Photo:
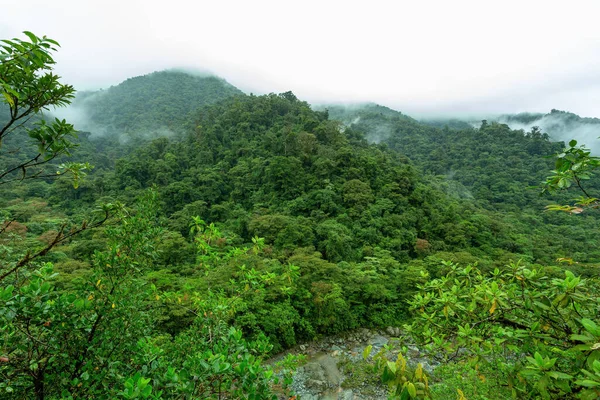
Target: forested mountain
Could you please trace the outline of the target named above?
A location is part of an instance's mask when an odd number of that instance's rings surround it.
[[[577,130],[580,125],[596,125],[600,128],[600,119],[596,118],[582,117],[571,112],[552,109],[550,113],[545,114],[541,113],[531,113],[509,114],[502,115],[497,119],[500,121],[504,121],[508,124],[515,123],[526,125],[534,126],[536,125],[542,128],[550,134],[555,134],[559,130],[563,131],[566,129]]]
[[[519,130],[511,130],[507,124],[483,122],[479,128],[452,129],[446,126],[438,128],[423,124],[398,112],[380,107],[371,106],[364,108],[329,108],[330,115],[343,121],[352,128],[363,132],[368,141],[384,144],[410,158],[427,173],[442,177],[450,183],[458,183],[457,191],[463,186],[463,195],[477,200],[480,205],[495,209],[502,208],[510,210],[510,206],[538,208],[545,203],[540,200],[538,191],[532,190],[534,186],[539,186],[553,165],[549,157],[561,151],[565,144],[551,142],[546,134],[538,130],[526,132]]]
[[[565,398],[574,393],[593,396],[600,380],[597,275],[599,262],[597,200],[589,195],[570,205],[549,207],[564,213],[544,212],[545,205],[571,202],[572,195],[538,196],[541,190],[581,187],[600,166],[600,161],[572,142],[566,149],[539,129],[515,130],[503,123],[483,121],[477,129],[457,123],[440,127],[424,123],[389,108],[373,104],[316,110],[290,92],[260,96],[246,95],[220,79],[167,70],[131,79],[104,91],[80,94],[70,112],[81,131],[77,139],[72,126],[39,113],[50,105],[69,103],[74,88],[53,81],[45,87],[37,80],[53,61],[47,58],[53,41],[26,33],[32,42],[4,42],[0,68],[4,103],[0,128],[28,116],[28,103],[35,123],[0,137],[0,257],[0,322],[0,393],[34,398],[288,398],[289,369],[298,359],[289,356],[276,374],[261,358],[318,337],[366,327],[380,329],[406,324],[400,339],[417,341],[431,358],[439,356],[454,376],[477,368],[468,393],[476,398],[500,398],[510,392],[515,398]],[[364,373],[378,373],[397,398],[430,398],[428,379],[421,366],[407,369],[402,357],[388,362],[386,349],[371,357],[366,347]],[[599,182],[584,186],[591,192],[600,192]],[[560,118],[581,122],[571,114],[558,113]],[[537,117],[521,116],[520,121],[535,122]],[[63,174],[74,179],[53,179]]]
[[[592,149],[595,154],[600,154],[600,148],[600,119],[581,117],[570,112],[553,109],[550,113],[545,114],[535,113],[524,113],[513,115],[503,115],[497,118],[499,122],[508,124],[513,129],[522,129],[529,130],[534,126],[538,126],[541,130],[549,135],[552,140],[557,141],[563,141],[567,142],[574,139]]]
[[[600,153],[600,143],[597,138],[600,137],[600,119],[596,118],[582,117],[570,112],[553,109],[548,113],[527,113],[495,115],[484,118],[490,123],[495,122],[508,125],[513,130],[522,130],[529,133],[534,127],[538,127],[540,131],[549,136],[550,140],[557,142],[563,141],[567,142],[574,139],[590,148],[596,153]],[[420,121],[424,124],[440,128],[447,127],[451,129],[457,129],[461,130],[480,126],[480,120],[466,119],[424,119]]]
[[[450,199],[471,199],[477,206],[490,211],[479,216],[486,226],[502,227],[511,232],[504,247],[521,254],[527,254],[538,262],[548,263],[561,254],[571,254],[574,249],[581,260],[597,262],[600,254],[587,247],[598,239],[592,234],[598,227],[597,217],[589,215],[583,218],[541,212],[551,201],[548,196],[540,196],[540,186],[553,166],[552,156],[560,152],[565,144],[550,141],[548,135],[536,128],[528,132],[521,130],[512,130],[505,124],[484,121],[479,128],[456,129],[438,128],[423,124],[405,115],[381,106],[370,105],[365,107],[328,107],[331,117],[343,121],[350,129],[360,132],[369,141],[379,143],[406,156],[425,173],[439,181]],[[595,189],[600,189],[597,182],[592,184]],[[469,237],[465,232],[461,232],[460,237]],[[502,242],[501,235],[493,235]],[[559,201],[567,201],[559,196]]]
[[[81,200],[114,194],[127,201],[145,188],[156,186],[163,200],[163,210],[180,233],[185,235],[191,216],[197,215],[208,221],[219,223],[243,242],[248,242],[255,235],[263,236],[280,250],[314,246],[329,261],[358,261],[378,248],[388,251],[398,260],[406,261],[419,255],[464,251],[490,261],[519,257],[546,264],[575,251],[580,261],[594,261],[598,256],[597,252],[584,251],[592,228],[596,227],[596,219],[541,213],[550,200],[540,198],[538,186],[552,166],[548,156],[562,148],[539,135],[527,135],[498,124],[462,131],[445,131],[420,124],[416,120],[384,107],[371,105],[345,116],[331,109],[331,117],[354,122],[345,128],[322,112],[314,112],[291,94],[264,97],[238,96],[199,111],[194,121],[195,129],[182,140],[159,139],[134,151],[130,156],[117,162],[114,174],[92,176],[78,191],[55,192],[53,198],[66,208],[76,209]],[[556,240],[566,228],[571,233],[566,239]],[[380,141],[380,146],[372,145],[370,141]]]
[[[214,103],[231,96],[243,93],[224,80],[215,76],[195,74],[191,72],[167,70],[127,79],[123,82],[107,89],[93,92],[80,92],[66,113],[75,124],[77,129],[91,132],[93,136],[106,136],[119,138],[122,142],[137,138],[149,138],[172,135],[181,132],[190,120],[190,113],[205,105]]]

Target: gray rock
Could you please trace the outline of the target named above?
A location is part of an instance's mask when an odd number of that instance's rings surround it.
[[[307,379],[305,383],[305,385],[309,390],[320,392],[324,390],[328,387],[327,383],[323,381],[312,379]]]
[[[307,363],[296,371],[291,388],[300,400],[384,400],[388,399],[386,388],[377,384],[363,383],[353,386],[353,390],[344,390],[341,386],[344,381],[352,382],[353,376],[346,376],[343,370],[338,368],[337,363],[341,360],[356,362],[361,361],[364,348],[370,343],[373,347],[372,355],[380,350],[383,346],[395,343],[402,332],[401,328],[392,326],[385,328],[382,332],[374,331],[363,328],[347,334],[333,337],[327,337],[309,344],[303,344],[298,346],[297,350],[307,355]],[[411,342],[405,355],[412,368],[416,367],[417,363],[421,363],[426,372],[430,372],[440,364],[431,359]],[[390,352],[387,356],[394,358],[398,354],[399,348]]]
[[[371,332],[367,329],[365,328],[361,328],[358,332],[359,338],[360,336],[361,341],[368,341],[371,336]]]
[[[346,390],[342,392],[338,397],[339,400],[354,400],[355,398],[354,393],[351,391],[353,390]]]
[[[420,351],[417,346],[409,345],[407,348],[407,353],[406,355],[410,358],[416,358],[420,356]]]
[[[372,347],[378,347],[380,348],[387,344],[389,341],[389,339],[383,336],[379,335],[375,335],[372,339],[371,337],[370,343],[374,346]]]
[[[320,396],[311,394],[306,393],[308,394],[301,394],[300,396],[300,400],[320,400]]]
[[[324,381],[326,380],[325,376],[325,372],[322,366],[317,362],[311,362],[304,365],[302,373],[306,375],[307,381],[310,380]]]
[[[339,370],[337,366],[337,359],[328,355],[319,358],[319,362],[325,374],[326,379],[330,386],[338,386],[341,382],[342,378],[342,374]]]

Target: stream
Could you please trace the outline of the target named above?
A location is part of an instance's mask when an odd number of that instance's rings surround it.
[[[388,327],[385,331],[378,331],[362,329],[300,345],[270,360],[274,362],[284,357],[288,354],[302,354],[306,356],[306,362],[297,369],[291,389],[296,395],[298,400],[387,400],[387,388],[379,382],[378,377],[360,368],[363,359],[362,352],[369,345],[373,346],[372,355],[378,351],[401,333],[399,328]],[[419,362],[423,363],[426,370],[433,367],[419,358],[419,349],[410,345],[408,357],[413,365]],[[395,358],[395,354],[390,355]]]

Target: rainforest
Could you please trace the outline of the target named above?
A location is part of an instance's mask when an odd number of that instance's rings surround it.
[[[465,119],[418,119],[375,103],[311,105],[290,92],[261,95],[247,94],[217,76],[181,70],[164,70],[130,78],[105,90],[78,92],[52,72],[58,42],[26,31],[21,39],[4,40],[0,50],[0,396],[4,399],[515,399],[596,399],[600,397],[600,219],[598,208],[600,158],[578,142],[583,128],[594,129],[597,121],[554,109],[548,114],[516,114],[476,121]],[[298,392],[299,371],[308,371],[315,343],[325,340],[345,341],[360,336],[360,348],[333,357],[344,376],[336,385]],[[580,133],[568,138],[552,134],[557,125]]]

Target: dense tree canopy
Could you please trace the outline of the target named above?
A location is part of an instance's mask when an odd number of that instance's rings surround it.
[[[83,129],[89,130],[101,136],[108,136],[112,140],[116,139],[122,143],[136,139],[170,135],[181,132],[183,127],[189,122],[190,113],[205,105],[217,102],[228,97],[241,94],[239,90],[216,76],[175,70],[157,72],[128,79],[120,84],[101,91],[79,93],[73,104],[74,115]]]
[[[296,358],[288,357],[277,368],[263,364],[265,356],[315,338],[363,327],[380,328],[408,324],[404,335],[441,358],[454,376],[469,365],[495,382],[497,391],[478,398],[529,398],[594,397],[599,383],[597,276],[597,184],[592,178],[599,160],[572,141],[566,149],[539,129],[511,130],[507,125],[484,121],[478,129],[455,121],[449,124],[422,123],[389,108],[371,105],[317,111],[291,93],[248,96],[218,78],[193,76],[180,71],[164,71],[130,79],[105,91],[80,94],[73,109],[86,117],[72,124],[49,116],[53,106],[67,105],[73,98],[73,89],[51,73],[56,42],[27,33],[28,40],[8,40],[0,55],[0,142],[0,377],[0,394],[20,398],[283,398]],[[411,370],[402,356],[390,362],[384,352],[371,356],[364,356],[397,398],[424,398],[440,392],[421,367]],[[570,194],[553,193],[553,198],[538,196],[544,180],[547,192],[570,187],[582,189],[585,196],[572,203]],[[76,182],[59,178],[68,171]]]

